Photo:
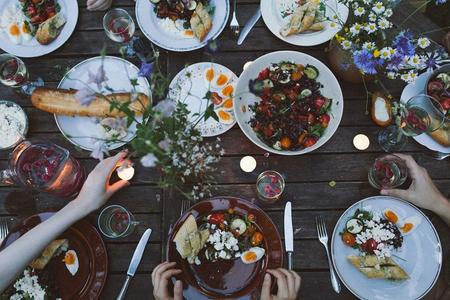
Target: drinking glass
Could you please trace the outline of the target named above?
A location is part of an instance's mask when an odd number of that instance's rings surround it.
[[[134,217],[128,210],[123,207],[119,205],[111,205],[104,208],[101,212],[98,218],[98,226],[103,235],[110,238],[114,238],[125,237],[132,233],[139,222],[136,221]]]
[[[125,52],[128,53],[133,47],[133,37],[135,30],[135,24],[131,16],[124,9],[116,8],[109,11],[104,15],[103,22],[103,26],[107,36],[115,42],[122,43],[127,43],[125,47]]]
[[[441,127],[444,122],[444,117],[443,109],[440,103],[432,97],[424,94],[420,94],[409,99],[406,104],[400,104],[398,115],[400,120],[397,125],[391,125],[379,132],[378,141],[383,150],[390,152],[398,151],[405,145],[408,136],[416,136],[425,133],[433,132]]]
[[[258,198],[264,202],[270,203],[274,203],[280,199],[283,192],[285,188],[285,181],[282,175],[277,172],[272,170],[268,170],[263,172],[258,176],[256,184],[256,189]]]
[[[68,198],[75,197],[81,189],[86,177],[84,170],[77,160],[70,155],[69,151],[52,143],[26,140],[20,143],[13,151],[9,163],[9,168],[0,172],[0,183],[7,185],[18,183],[24,186],[61,197]]]
[[[27,69],[23,61],[19,58],[13,55],[5,53],[0,55],[0,82],[4,85],[10,87],[19,87],[26,84],[28,80],[28,74]]]
[[[387,154],[377,158],[374,163],[369,170],[368,177],[369,182],[374,188],[379,189],[390,189],[395,188],[403,184],[406,180],[408,176],[407,168],[405,162],[399,157],[395,155],[391,154]]]

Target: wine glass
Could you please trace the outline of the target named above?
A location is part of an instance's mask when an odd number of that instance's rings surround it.
[[[406,180],[408,176],[407,168],[405,162],[399,157],[395,155],[391,154],[387,154],[377,158],[372,166],[369,170],[368,177],[369,182],[374,188],[381,189],[390,189],[395,188],[403,184]]]
[[[103,22],[103,26],[107,36],[115,42],[122,43],[126,43],[125,50],[127,54],[130,48],[133,49],[133,36],[135,32],[135,24],[132,18],[125,9],[116,8],[109,11],[104,15]]]
[[[428,95],[422,94],[411,97],[405,104],[400,103],[397,114],[396,125],[391,125],[379,132],[378,141],[383,150],[387,152],[392,152],[399,151],[405,144],[408,136],[417,136],[423,133],[430,133],[442,127],[444,120],[444,111],[439,101]]]
[[[4,85],[10,87],[19,87],[26,84],[28,80],[28,72],[24,62],[19,58],[13,55],[5,53],[0,55],[0,82]]]

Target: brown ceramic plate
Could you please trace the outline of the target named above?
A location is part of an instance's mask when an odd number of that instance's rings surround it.
[[[55,280],[55,284],[62,299],[78,299],[82,300],[87,299],[98,299],[106,281],[107,276],[108,264],[107,252],[105,246],[101,237],[95,228],[87,220],[81,220],[72,226],[57,238],[65,238],[69,240],[69,249],[75,250],[77,254],[79,262],[79,271],[73,276],[71,275],[62,261],[64,254],[53,258],[50,263],[46,266],[46,270],[50,271]],[[54,214],[55,213],[42,213],[27,218],[16,226],[5,239],[0,247],[0,251],[12,243],[28,231]]]
[[[177,278],[183,281],[184,289],[184,297],[187,299],[256,299],[259,297],[260,289],[266,269],[270,269],[282,267],[283,263],[283,249],[281,239],[276,227],[267,214],[255,205],[245,200],[232,197],[219,197],[199,202],[192,206],[177,222],[174,226],[168,240],[167,251],[167,258],[169,261],[176,262],[178,267],[182,269],[183,273]],[[216,212],[226,212],[229,208],[233,208],[238,215],[243,215],[253,214],[256,218],[256,224],[258,228],[262,233],[264,237],[264,244],[263,246],[266,250],[266,254],[261,260],[254,264],[247,265],[242,263],[240,259],[236,259],[228,261],[208,262],[203,259],[201,265],[191,265],[184,259],[180,256],[173,241],[176,233],[187,217],[191,214],[197,219]]]

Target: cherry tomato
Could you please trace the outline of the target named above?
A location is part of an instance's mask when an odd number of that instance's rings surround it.
[[[269,73],[270,73],[268,68],[267,68],[263,70],[259,73],[258,78],[259,80],[263,80],[268,78],[269,77]]]
[[[356,240],[355,236],[352,233],[348,232],[344,232],[346,233],[342,234],[342,241],[347,245],[351,247],[352,247],[356,244]]]
[[[320,110],[324,104],[325,102],[325,98],[321,96],[319,96],[314,99],[314,105],[318,111],[319,110]]]
[[[361,248],[368,253],[371,254],[377,249],[378,243],[372,238],[371,238],[361,245]]]
[[[263,236],[260,232],[256,232],[252,235],[251,240],[251,245],[253,246],[257,246],[261,244],[263,240]]]
[[[219,105],[222,101],[223,100],[219,95],[217,92],[212,92],[211,95],[211,100],[215,105]]]
[[[443,108],[443,109],[447,111],[450,110],[450,97],[443,97],[440,102]]]
[[[283,137],[280,142],[281,142],[281,147],[284,149],[290,149],[290,148],[292,144],[291,139],[288,137]]]
[[[312,146],[317,142],[317,139],[313,137],[308,137],[308,139],[307,137],[303,143],[303,146],[307,148],[307,147],[311,147]]]
[[[216,214],[212,214],[209,219],[209,223],[218,225],[224,222],[224,214],[220,213],[214,213]]]
[[[328,127],[328,125],[330,121],[330,116],[327,114],[323,114],[325,115],[321,115],[320,118],[321,126],[324,128]]]

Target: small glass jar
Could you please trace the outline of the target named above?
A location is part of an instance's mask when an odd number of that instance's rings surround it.
[[[0,115],[1,120],[0,121],[0,150],[9,150],[14,148],[25,139],[25,137],[28,131],[28,119],[26,114],[24,110],[17,104],[13,102],[5,100],[0,100],[0,107],[6,115]],[[16,109],[20,116],[19,117],[15,117],[7,114],[5,110],[3,109],[5,106],[9,109]],[[11,126],[15,126],[16,128],[12,134],[7,133]],[[8,127],[3,129],[3,126]],[[8,141],[8,143],[5,142]]]
[[[282,175],[276,171],[272,170],[268,170],[261,173],[258,177],[256,183],[256,191],[259,199],[264,202],[269,203],[274,203],[278,201],[283,193],[285,188],[285,181]]]

